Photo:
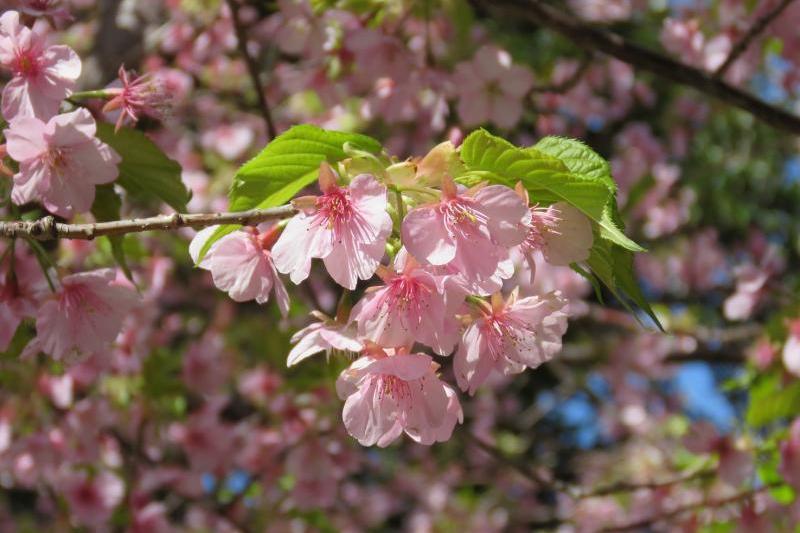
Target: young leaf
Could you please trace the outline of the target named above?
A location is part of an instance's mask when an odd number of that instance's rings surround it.
[[[664,330],[641,290],[636,277],[633,265],[633,253],[619,246],[608,240],[601,238],[596,234],[589,258],[586,262],[593,272],[619,301],[631,312],[630,303],[634,304],[643,310],[653,321],[659,329]]]
[[[364,135],[326,130],[310,125],[299,125],[291,128],[271,141],[259,154],[241,167],[236,174],[229,194],[231,211],[242,211],[255,208],[275,207],[286,203],[301,190],[316,180],[319,167],[323,161],[334,163],[346,158],[345,143],[352,147],[374,153],[381,151],[381,145],[375,140]],[[206,242],[200,252],[199,259],[203,257],[213,243],[223,236],[237,229],[236,225],[219,226]]]
[[[521,181],[528,190],[533,200],[545,203],[565,201],[577,207],[590,218],[599,223],[603,215],[603,211],[611,196],[611,192],[607,186],[599,180],[587,178],[573,173],[559,160],[535,149],[520,149],[501,138],[492,135],[481,129],[473,132],[465,140],[461,147],[461,156],[469,172],[480,173],[485,179],[513,187],[517,181]]]
[[[616,202],[616,184],[613,179],[609,163],[602,157],[579,140],[549,136],[540,140],[533,148],[558,159],[573,173],[605,184],[611,193],[609,200],[598,223],[601,229],[601,237],[609,240],[633,252],[641,252],[646,250],[626,236],[623,231],[624,227],[621,223]]]
[[[122,160],[119,166],[119,177],[117,183],[135,198],[156,199],[168,204],[177,211],[182,212],[186,210],[186,204],[191,196],[181,179],[181,168],[179,164],[165,155],[157,145],[141,132],[128,128],[122,128],[115,134],[113,125],[105,123],[97,123],[97,137],[110,146],[121,156]]]

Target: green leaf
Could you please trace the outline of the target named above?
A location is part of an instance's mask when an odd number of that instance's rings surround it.
[[[784,418],[795,416],[800,410],[800,383],[796,382],[788,385],[783,385],[781,375],[773,374],[764,378],[751,389],[750,400],[746,416],[747,423],[752,426],[760,427]]]
[[[181,179],[181,168],[179,164],[165,155],[157,145],[140,131],[128,128],[122,128],[115,134],[113,125],[105,123],[97,123],[97,137],[110,146],[121,156],[122,160],[119,166],[119,175],[117,183],[133,197],[148,200],[156,199],[168,204],[177,211],[182,212],[186,210],[186,204],[191,196]]]
[[[382,148],[379,142],[367,136],[350,133],[324,130],[313,125],[299,125],[291,128],[271,141],[259,154],[241,167],[234,178],[229,195],[231,211],[242,211],[256,208],[260,209],[279,206],[290,200],[301,190],[316,180],[320,164],[324,161],[335,163],[348,157],[343,147],[347,143],[351,147],[377,154]],[[205,243],[198,256],[201,260],[213,243],[223,236],[237,229],[238,225],[225,225],[218,228]]]
[[[120,217],[120,213],[122,201],[119,195],[115,192],[113,184],[107,184],[96,187],[95,194],[95,198],[91,211],[96,220],[100,222],[118,220]],[[129,280],[133,281],[133,277],[127,262],[124,249],[125,235],[110,235],[106,237],[110,242],[112,254],[115,260]]]
[[[490,181],[513,187],[520,180],[529,192],[533,201],[549,204],[559,201],[566,201],[581,210],[591,219],[599,223],[603,216],[603,211],[611,196],[611,190],[602,181],[572,173],[563,162],[536,149],[521,149],[502,139],[482,129],[473,132],[466,138],[461,147],[461,156],[469,172],[478,173]]]
[[[624,249],[608,240],[600,238],[595,238],[587,263],[593,272],[619,301],[632,313],[631,303],[642,309],[653,321],[657,327],[663,331],[663,327],[644,296],[638,283],[633,266],[633,255],[631,251]]]
[[[624,234],[615,199],[616,185],[612,178],[609,164],[599,155],[580,141],[558,137],[545,137],[533,147],[522,149],[515,147],[503,139],[491,135],[484,130],[478,130],[469,135],[462,145],[461,156],[469,170],[466,181],[475,181],[476,176],[513,186],[518,181],[522,181],[535,201],[545,202],[566,201],[579,208],[596,223],[594,243],[587,263],[595,275],[628,310],[632,311],[631,304],[638,306],[661,328],[660,323],[643,295],[634,273],[632,252],[645,250]],[[595,279],[592,284],[598,289]]]
[[[563,162],[571,172],[603,182],[612,193],[616,193],[617,187],[612,177],[610,165],[605,159],[579,140],[554,136],[548,136],[539,140],[533,147],[538,151],[556,158]]]
[[[641,252],[646,250],[626,236],[623,231],[624,227],[619,217],[616,199],[617,186],[612,177],[610,165],[605,159],[579,140],[560,137],[549,136],[542,139],[532,148],[558,159],[573,173],[591,180],[595,180],[605,184],[611,193],[609,200],[605,207],[598,223],[601,229],[600,236],[634,252]]]

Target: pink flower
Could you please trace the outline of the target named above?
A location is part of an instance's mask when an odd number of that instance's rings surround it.
[[[438,367],[429,356],[420,353],[416,354],[400,353],[388,356],[382,349],[372,349],[370,353],[361,357],[339,376],[337,383],[337,391],[341,399],[345,400],[343,419],[347,431],[363,445],[386,447],[404,432],[417,442],[428,445],[449,439],[456,423],[463,420],[462,410],[453,390],[439,379],[436,373]]]
[[[512,294],[505,303],[499,294],[493,295],[491,306],[484,304],[479,317],[465,331],[454,361],[454,370],[460,388],[472,395],[493,371],[509,374],[522,372],[526,367],[533,369],[548,361],[561,350],[563,336],[567,328],[566,301],[557,290],[544,296],[533,296],[517,300],[516,292]]]
[[[119,111],[119,116],[116,121],[115,130],[119,130],[125,122],[136,124],[142,114],[158,119],[163,116],[169,106],[170,98],[161,83],[151,75],[136,76],[126,71],[122,65],[119,70],[119,80],[114,84],[122,86],[112,86],[104,92],[114,95],[103,108],[104,113]]]
[[[273,249],[273,255],[277,269],[283,273],[289,274],[294,283],[298,284],[308,277],[312,258],[321,258],[332,278],[343,287],[354,290],[359,279],[366,280],[374,274],[384,253],[385,243],[392,230],[392,221],[386,210],[387,202],[386,188],[368,174],[362,174],[355,177],[348,187],[337,186],[335,175],[330,167],[325,163],[320,167],[319,182],[323,194],[314,199],[314,206],[294,216],[290,221]]]
[[[192,413],[184,423],[176,423],[171,426],[168,431],[170,439],[181,446],[188,458],[192,469],[199,472],[209,472],[217,474],[225,470],[232,460],[232,454],[236,446],[236,437],[230,425],[222,422],[219,417],[219,412],[226,399],[221,396],[220,401],[216,400],[207,402],[202,408]]]
[[[203,394],[212,394],[222,388],[228,380],[230,372],[230,361],[226,354],[222,337],[218,334],[212,332],[207,334],[199,341],[191,344],[187,349],[183,359],[181,378],[190,390]]]
[[[483,282],[494,276],[500,264],[508,259],[508,249],[521,243],[526,235],[521,223],[528,212],[524,203],[510,188],[500,185],[492,185],[465,192],[458,191],[451,179],[446,177],[442,182],[442,197],[438,203],[421,206],[410,211],[401,225],[403,242],[410,254],[424,264],[453,266],[470,284]]]
[[[320,322],[314,323],[300,330],[292,336],[291,341],[295,345],[290,352],[287,359],[287,366],[292,366],[304,360],[313,355],[323,351],[329,353],[333,350],[359,353],[364,347],[363,343],[357,339],[355,331],[351,324],[345,324],[330,318],[319,312],[311,312]]]
[[[278,235],[278,228],[261,225],[260,228],[269,228],[262,231],[250,227],[226,235],[212,245],[198,266],[210,271],[215,285],[221,290],[226,291],[234,301],[241,302],[254,300],[261,305],[269,300],[270,292],[274,290],[278,306],[283,316],[288,315],[289,297],[275,267],[272,249]],[[209,227],[201,231],[195,236],[190,245],[190,255],[196,263],[201,249],[216,227]]]
[[[76,352],[87,355],[106,350],[119,333],[124,318],[136,303],[137,295],[132,289],[115,283],[115,272],[111,269],[102,269],[93,271],[70,275],[62,278],[60,287],[50,300],[46,301],[39,310],[36,324],[37,336],[35,340],[41,350],[56,359],[62,359]]]
[[[734,271],[736,278],[736,291],[724,301],[723,306],[724,315],[728,320],[735,321],[745,320],[750,317],[757,307],[766,291],[766,287],[770,277],[770,272],[766,269],[750,264],[745,264],[737,267]]]
[[[14,264],[5,268],[5,262],[0,262],[0,307],[0,352],[5,351],[8,347],[21,321],[26,317],[35,317],[38,297],[47,290],[42,272],[35,258],[19,243],[15,247],[14,255],[6,258]],[[13,277],[10,271],[13,265]]]
[[[115,151],[95,137],[96,125],[90,113],[83,108],[69,113],[55,116],[46,123],[34,117],[21,117],[12,121],[9,129],[5,130],[9,155],[20,163],[18,172],[13,178],[12,200],[18,204],[39,200],[50,212],[68,218],[76,212],[88,212],[95,198],[95,185],[113,182],[118,174],[117,164],[122,160]]]
[[[371,287],[353,309],[352,317],[358,324],[359,335],[383,346],[394,347],[411,347],[416,341],[425,344],[441,355],[447,355],[452,351],[458,338],[459,326],[454,317],[455,312],[465,299],[466,292],[455,283],[446,281],[439,286],[433,274],[422,267],[402,248],[395,258],[395,272],[380,266],[377,272],[384,282],[384,287]]]
[[[692,425],[688,433],[683,440],[683,444],[690,452],[698,454],[715,453],[719,454],[719,463],[718,468],[720,479],[733,486],[738,486],[752,474],[753,468],[753,460],[751,455],[745,451],[737,449],[730,438],[719,434],[714,425],[706,421],[701,421]]]
[[[788,326],[789,334],[786,342],[783,348],[782,355],[783,364],[787,370],[796,376],[800,377],[800,319],[796,319],[789,322]]]
[[[84,471],[71,471],[63,474],[62,485],[62,492],[69,506],[71,515],[76,523],[93,529],[98,529],[104,527],[112,514],[114,509],[123,499],[125,490],[124,484],[120,478],[107,471],[102,471],[91,477]]]
[[[2,111],[5,118],[9,121],[22,116],[37,117],[42,120],[47,120],[57,113],[62,100],[70,95],[81,72],[81,61],[75,52],[66,45],[46,46],[46,24],[37,24],[31,29],[20,24],[18,11],[9,11],[0,16],[0,64],[12,71],[13,77],[5,86],[2,96]]]
[[[781,461],[779,468],[780,473],[791,486],[800,491],[800,418],[796,418],[791,425],[787,439],[781,443],[780,447]]]
[[[557,266],[565,266],[588,259],[593,241],[592,227],[588,217],[575,207],[565,202],[558,202],[546,208],[535,206],[529,208],[530,217],[522,223],[526,231],[526,236],[520,248],[531,270],[531,278],[535,272],[535,263],[533,252],[540,251],[548,263]],[[518,184],[516,188],[517,194],[528,204],[528,191]]]
[[[464,126],[471,126],[492,122],[499,127],[505,129],[512,128],[522,117],[524,98],[533,85],[534,80],[531,72],[528,68],[513,64],[511,56],[505,51],[489,45],[485,45],[477,51],[472,61],[457,64],[454,74],[455,88],[459,97],[458,112]]]

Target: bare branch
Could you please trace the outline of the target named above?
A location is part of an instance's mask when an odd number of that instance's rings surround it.
[[[607,527],[599,530],[606,533],[640,530],[651,530],[654,525],[665,521],[674,519],[685,513],[702,509],[716,508],[740,502],[753,497],[759,493],[779,485],[783,482],[775,482],[758,488],[738,493],[728,497],[714,500],[702,500],[680,506],[664,513],[623,525]]]
[[[772,105],[699,69],[689,66],[664,55],[630,42],[617,34],[603,30],[578,20],[566,13],[537,0],[502,0],[498,1],[472,0],[489,12],[504,17],[512,16],[554,30],[573,42],[577,46],[590,52],[601,52],[633,66],[668,80],[690,87],[749,113],[759,120],[776,128],[800,135],[800,118],[778,107]]]
[[[792,0],[782,0],[776,7],[759,17],[750,28],[732,48],[727,58],[714,73],[714,77],[718,78],[722,78],[727,71],[740,56],[745,53],[754,40],[794,1]]]
[[[253,57],[251,56],[247,47],[247,33],[240,16],[237,0],[227,0],[236,34],[239,51],[247,67],[248,73],[257,96],[259,109],[267,128],[268,140],[274,139],[277,135],[277,130],[273,120],[269,105],[261,85],[259,69]]]
[[[279,207],[227,213],[183,214],[161,215],[147,218],[80,224],[57,223],[52,215],[35,221],[22,221],[0,222],[0,236],[11,238],[26,237],[41,241],[53,240],[59,238],[82,240],[91,240],[99,236],[118,235],[143,232],[175,230],[182,227],[201,228],[222,224],[232,224],[251,225],[266,221],[287,218],[298,212],[292,205],[285,205]]]

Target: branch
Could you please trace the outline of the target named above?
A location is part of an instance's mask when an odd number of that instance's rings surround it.
[[[775,482],[758,488],[738,493],[728,497],[716,500],[705,500],[683,505],[659,515],[622,525],[603,528],[599,531],[607,533],[631,531],[636,530],[651,530],[653,525],[663,521],[673,519],[686,512],[694,511],[699,509],[716,508],[738,502],[752,497],[759,493],[782,484],[782,482]]]
[[[259,109],[267,128],[268,140],[272,140],[277,136],[277,132],[267,100],[261,85],[258,66],[253,58],[250,54],[247,48],[247,32],[241,20],[237,0],[227,0],[236,34],[239,51],[246,65],[249,75],[257,96]]]
[[[727,58],[714,73],[714,77],[718,78],[722,78],[726,72],[733,64],[749,47],[756,38],[791,4],[793,0],[782,0],[777,6],[760,17],[754,23],[750,28],[732,48]]]
[[[501,10],[504,19],[513,16],[556,31],[584,50],[601,52],[638,68],[679,84],[693,88],[728,104],[748,112],[758,119],[776,128],[800,135],[800,118],[777,107],[769,104],[705,72],[628,41],[617,34],[600,29],[577,20],[573,16],[543,3],[539,0],[504,0],[500,1],[472,0],[490,11]]]
[[[26,237],[41,241],[63,238],[79,240],[91,240],[99,236],[118,235],[141,232],[175,230],[182,227],[201,228],[222,224],[232,224],[251,225],[266,221],[288,218],[297,212],[293,206],[286,205],[278,207],[227,213],[183,214],[178,213],[137,219],[81,224],[69,224],[56,222],[53,216],[49,216],[33,221],[0,222],[0,236],[9,238]]]

